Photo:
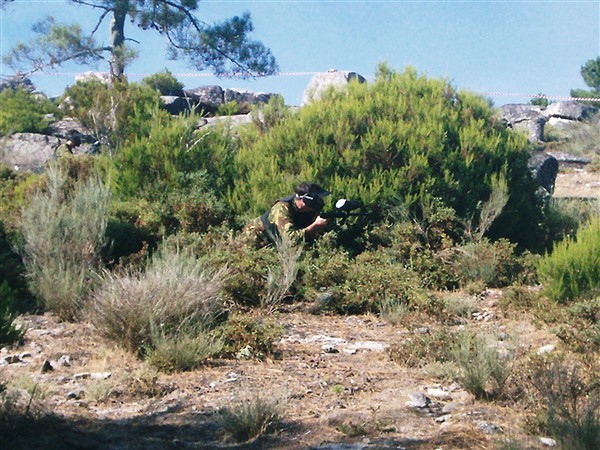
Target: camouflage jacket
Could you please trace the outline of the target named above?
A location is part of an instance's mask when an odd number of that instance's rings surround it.
[[[254,235],[259,241],[259,243],[264,244],[272,243],[278,237],[285,236],[291,240],[295,244],[299,243],[306,238],[304,229],[314,221],[319,214],[316,212],[301,212],[296,209],[293,199],[294,195],[280,200],[272,206],[268,212],[255,219],[245,227],[245,232],[249,235]]]

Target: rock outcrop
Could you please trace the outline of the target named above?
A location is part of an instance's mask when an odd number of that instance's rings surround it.
[[[366,83],[366,79],[362,76],[355,72],[349,71],[340,71],[332,69],[327,72],[317,74],[313,76],[304,92],[302,105],[306,105],[312,101],[320,99],[324,93],[326,91],[331,88],[340,89],[346,88],[348,84],[354,81],[358,81],[360,83]]]

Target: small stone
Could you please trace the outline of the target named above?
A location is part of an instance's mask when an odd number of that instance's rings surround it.
[[[450,394],[442,389],[436,388],[430,388],[427,390],[427,394],[437,399],[442,400],[446,400],[450,398]]]
[[[29,352],[24,352],[19,355],[19,356],[21,359],[28,358],[32,357],[32,354]]]
[[[334,346],[330,344],[324,344],[321,348],[324,353],[328,353],[331,354],[335,353],[339,353],[339,350]]]
[[[51,361],[45,360],[43,364],[41,369],[41,373],[45,373],[55,370],[50,362]]]
[[[442,409],[442,412],[447,414],[448,413],[454,412],[457,409],[458,405],[458,404],[453,402],[453,403],[446,404]]]
[[[81,399],[83,395],[83,391],[75,392],[76,391],[71,391],[67,393],[67,400],[77,400]]]
[[[414,393],[410,394],[410,396],[411,400],[405,403],[408,407],[415,408],[424,408],[428,407],[431,403],[431,399],[428,398],[425,394],[421,393]]]
[[[555,345],[551,344],[538,348],[537,353],[539,355],[541,355],[553,352],[555,349]]]
[[[450,419],[451,417],[451,415],[449,414],[445,414],[445,415],[438,417],[434,420],[438,423],[443,423]]]
[[[82,372],[84,373],[78,373],[73,375],[73,379],[76,380],[88,379],[91,378],[91,373],[87,372]]]
[[[17,355],[10,355],[2,359],[7,364],[14,364],[20,362],[21,362],[21,358]]]
[[[557,442],[554,439],[545,437],[540,437],[540,442],[545,446],[551,447],[555,447],[557,446]]]
[[[476,425],[486,434],[494,434],[500,431],[501,431],[501,427],[497,425],[493,424],[484,421],[480,421]]]
[[[63,355],[57,360],[57,364],[60,366],[65,367],[70,367],[71,365],[71,361],[69,356],[67,355]]]
[[[92,373],[90,376],[91,379],[96,380],[104,380],[109,378],[113,375],[112,374],[111,372],[102,372],[98,373]]]

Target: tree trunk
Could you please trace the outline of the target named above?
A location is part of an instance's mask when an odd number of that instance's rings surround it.
[[[114,5],[110,26],[110,34],[111,56],[110,64],[111,74],[112,78],[119,78],[124,74],[125,66],[125,48],[124,44],[125,40],[125,36],[124,31],[125,21],[129,7],[129,0],[117,0]]]

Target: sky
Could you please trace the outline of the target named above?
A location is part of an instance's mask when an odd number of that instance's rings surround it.
[[[261,92],[282,94],[287,105],[300,105],[305,88],[314,74],[332,69],[357,72],[370,81],[381,62],[400,72],[411,65],[423,76],[447,79],[455,88],[482,94],[498,106],[510,103],[526,103],[536,94],[545,94],[555,101],[568,98],[572,88],[588,88],[581,76],[581,65],[600,56],[600,1],[564,1],[418,0],[319,0],[201,0],[196,16],[205,22],[212,23],[249,11],[254,25],[252,37],[269,47],[277,60],[280,71],[278,75],[255,80],[221,79],[196,71],[183,61],[169,61],[165,55],[163,38],[151,31],[143,32],[128,24],[125,32],[138,41],[139,56],[126,70],[130,81],[139,81],[144,77],[167,69],[189,88],[211,85]],[[35,35],[30,31],[32,24],[50,15],[65,23],[80,23],[83,30],[92,30],[100,14],[88,7],[76,6],[65,0],[15,0],[0,11],[0,52],[3,56],[19,41],[28,41]],[[74,74],[92,70],[107,71],[107,66],[89,67],[66,65],[54,73],[38,74],[30,77],[38,89],[50,97],[60,95],[66,86],[74,84]],[[97,40],[108,43],[107,27],[98,31]],[[14,70],[1,63],[0,76],[14,75]]]

